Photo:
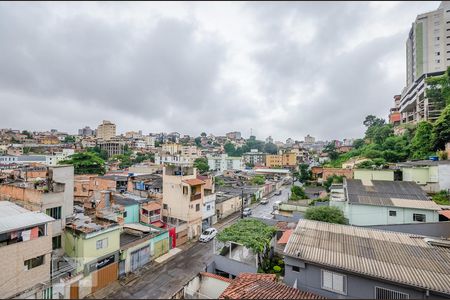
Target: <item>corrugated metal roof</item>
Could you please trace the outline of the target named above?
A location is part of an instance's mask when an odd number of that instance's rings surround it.
[[[10,232],[10,231],[14,230],[42,224],[49,222],[54,221],[54,219],[47,215],[43,213],[35,211],[34,212],[26,210],[15,204],[7,201],[0,201],[0,233]]]
[[[389,181],[382,181],[372,180],[369,185],[360,180],[347,179],[346,184],[348,195],[348,199],[349,203],[383,206],[390,206],[416,208],[439,210],[440,208],[432,201],[428,197],[424,191],[420,187],[420,186],[413,182]]]
[[[300,220],[285,249],[286,255],[322,265],[353,272],[402,284],[421,288],[443,293],[450,295],[450,248],[431,246],[422,237],[409,234],[345,225],[327,223],[308,220]]]

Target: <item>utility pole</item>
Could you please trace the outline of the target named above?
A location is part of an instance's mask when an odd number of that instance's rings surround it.
[[[242,201],[241,210],[241,219],[243,219],[244,215],[243,216],[244,208],[244,190],[242,187],[241,194]]]

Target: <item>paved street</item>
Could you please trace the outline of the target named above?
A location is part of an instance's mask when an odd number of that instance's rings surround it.
[[[277,201],[283,201],[283,202],[287,201],[288,197],[288,193],[290,193],[291,184],[286,186],[281,186],[282,194],[278,196],[276,195],[271,196],[273,197],[268,197],[269,203],[264,205],[265,204],[260,204],[254,208],[252,210],[252,217],[258,218],[271,219],[273,218],[273,215],[271,214],[273,210],[273,204]]]

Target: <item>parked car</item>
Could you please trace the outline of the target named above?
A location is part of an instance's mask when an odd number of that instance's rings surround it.
[[[277,195],[278,196],[282,194],[282,191],[281,190],[277,191],[274,195]]]
[[[265,205],[266,204],[269,202],[268,199],[264,197],[264,198],[261,199],[260,203]]]
[[[245,208],[243,211],[243,216],[249,216],[253,213],[252,212],[251,208]]]
[[[218,232],[217,229],[211,227],[205,230],[204,230],[199,239],[200,242],[207,242],[211,240],[216,236]]]
[[[273,206],[273,210],[278,210],[280,205],[282,202],[283,201],[275,201]]]

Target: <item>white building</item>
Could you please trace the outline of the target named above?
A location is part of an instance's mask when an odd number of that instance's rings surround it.
[[[195,159],[194,157],[180,155],[176,155],[162,154],[156,153],[155,156],[155,164],[161,165],[164,164],[170,164],[184,166],[193,166]]]
[[[109,121],[105,120],[98,126],[96,134],[97,138],[104,140],[109,140],[114,137],[116,136],[116,125]]]
[[[400,111],[402,115],[401,123],[414,123],[423,120],[428,120],[432,121],[438,118],[442,107],[429,101],[426,94],[427,85],[424,80],[429,77],[443,74],[450,65],[450,3],[447,1],[443,1],[437,10],[418,15],[410,30],[406,43],[406,87],[403,89],[400,102]]]
[[[226,170],[243,170],[244,168],[243,159],[240,157],[230,157],[229,158],[227,154],[222,154],[218,155],[207,155],[208,162],[209,168],[210,170],[219,172],[221,173]]]

